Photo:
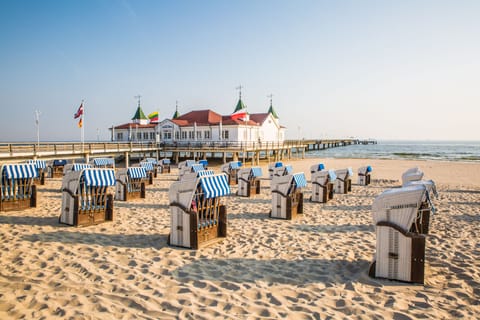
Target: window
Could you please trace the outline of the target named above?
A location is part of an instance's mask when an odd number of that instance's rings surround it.
[[[185,140],[186,140],[187,136],[187,132],[183,131],[182,130],[181,135],[182,139]]]
[[[150,140],[155,140],[155,132],[150,132]]]
[[[204,131],[204,139],[211,139],[211,132],[209,131]]]
[[[222,139],[228,140],[229,138],[229,131],[227,130],[223,130],[222,133]]]
[[[202,132],[201,131],[197,131],[196,133],[198,141],[199,140],[203,139],[202,138]]]
[[[194,139],[194,132],[193,131],[189,131],[188,133],[188,137],[190,140]]]
[[[137,133],[137,140],[141,140],[142,134],[141,133]]]
[[[181,132],[177,131],[175,133],[175,140],[179,140],[180,138],[180,133]]]
[[[123,140],[123,132],[119,132],[118,134],[117,132],[117,140]]]
[[[171,140],[172,135],[170,131],[165,131],[167,132],[163,132],[163,139],[166,140]]]
[[[143,140],[148,140],[148,136],[149,136],[148,132],[144,132],[143,135]]]

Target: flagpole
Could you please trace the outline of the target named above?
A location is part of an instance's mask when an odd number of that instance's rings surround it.
[[[82,100],[83,111],[81,121],[82,119],[81,134],[82,151],[83,154],[84,152],[84,127],[85,125],[84,120],[85,114],[84,110],[85,110],[84,100]]]

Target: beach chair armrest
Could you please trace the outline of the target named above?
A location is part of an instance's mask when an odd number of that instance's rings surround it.
[[[116,179],[116,182],[122,185],[123,186],[127,185],[127,183],[122,181],[118,179]]]
[[[311,183],[313,184],[311,185],[316,185],[320,186],[320,187],[325,189],[326,187],[327,189],[326,185],[323,185],[315,181]]]
[[[191,214],[195,214],[195,212],[190,210],[190,209],[181,204],[182,203],[177,202],[173,202],[169,204],[171,206],[180,208],[180,209],[186,213]]]
[[[69,189],[68,188],[64,188],[60,191],[68,193],[71,197],[75,197],[77,195]]]
[[[288,198],[288,194],[285,194],[278,190],[274,190],[273,189],[272,194],[274,193],[277,193],[281,195],[281,196],[286,198],[287,196]]]
[[[399,232],[406,237],[415,238],[421,237],[425,237],[424,235],[410,232],[391,222],[385,221],[381,221],[376,224],[378,226],[383,226],[390,227],[394,229]]]

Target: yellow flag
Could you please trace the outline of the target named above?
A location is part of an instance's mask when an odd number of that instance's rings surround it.
[[[81,128],[83,124],[83,118],[80,118],[79,122],[78,123],[78,127]]]

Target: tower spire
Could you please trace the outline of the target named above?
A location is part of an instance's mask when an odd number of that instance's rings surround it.
[[[241,84],[237,87],[236,88],[238,91],[239,89],[239,100],[241,100],[242,90],[243,86]]]

